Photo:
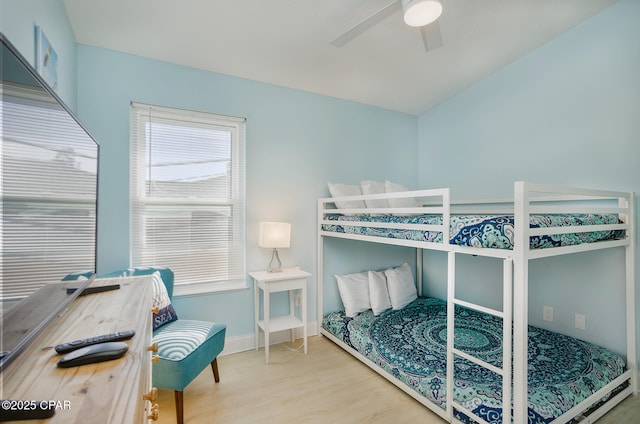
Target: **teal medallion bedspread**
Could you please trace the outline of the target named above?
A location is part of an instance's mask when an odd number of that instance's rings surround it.
[[[452,215],[450,221],[450,244],[475,247],[502,249],[513,249],[514,215]],[[442,243],[442,232],[384,228],[369,226],[357,226],[349,225],[349,221],[361,221],[375,223],[394,223],[442,225],[441,215],[420,215],[408,216],[330,215],[325,218],[333,223],[322,225],[324,231],[438,243]],[[538,228],[614,224],[621,223],[616,214],[548,214],[548,215],[530,215],[530,228]],[[621,230],[602,231],[536,236],[530,238],[531,249],[575,245],[606,240],[624,239],[625,232]]]
[[[432,298],[419,298],[399,311],[388,310],[375,318],[371,310],[361,313],[354,318],[346,318],[343,312],[331,312],[324,317],[323,327],[350,347],[356,350],[409,387],[444,409],[446,402],[446,345],[447,329],[446,302]],[[549,423],[624,372],[625,362],[616,354],[593,344],[531,326],[528,331],[529,424]],[[456,401],[490,423],[502,423],[502,382],[500,376],[458,356],[454,364],[454,397]],[[456,312],[455,347],[498,367],[502,367],[502,319],[458,306]],[[469,418],[456,411],[458,419],[471,423]]]

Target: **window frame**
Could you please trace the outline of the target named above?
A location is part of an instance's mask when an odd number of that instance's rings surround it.
[[[130,266],[144,266],[159,265],[171,267],[171,263],[163,264],[138,263],[136,249],[146,246],[146,232],[144,220],[144,211],[146,206],[184,206],[185,213],[189,211],[189,207],[204,207],[227,206],[232,209],[230,229],[232,235],[227,245],[228,253],[234,257],[232,266],[235,271],[228,272],[224,280],[199,282],[180,281],[180,276],[177,272],[174,286],[174,296],[185,296],[209,293],[247,290],[246,271],[245,223],[246,197],[245,178],[246,172],[245,160],[246,130],[246,119],[238,117],[131,102],[130,167]],[[179,125],[184,122],[185,126],[204,125],[211,128],[217,127],[231,133],[231,145],[230,198],[226,200],[201,198],[189,199],[177,197],[153,197],[146,194],[145,127],[146,122],[152,125],[154,120]]]

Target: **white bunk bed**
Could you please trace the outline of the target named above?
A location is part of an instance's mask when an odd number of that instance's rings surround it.
[[[502,380],[502,405],[511,405],[513,416],[506,415],[503,422],[528,423],[528,365],[527,361],[529,261],[545,257],[620,247],[625,248],[626,332],[626,370],[618,377],[555,419],[553,423],[564,423],[573,419],[604,398],[609,399],[581,422],[593,422],[630,394],[638,393],[637,370],[635,294],[635,237],[634,193],[581,189],[515,182],[513,201],[489,200],[485,202],[451,202],[449,188],[326,198],[318,199],[317,267],[319,332],[339,345],[407,393],[449,422],[457,422],[453,409],[478,422],[487,423],[453,399],[453,358],[463,358],[499,374]],[[447,334],[452,335],[456,332],[454,309],[464,307],[502,319],[502,346],[513,346],[513,350],[503,349],[502,367],[496,367],[454,348],[454,337],[446,337],[446,405],[444,409],[406,385],[323,327],[324,309],[324,237],[341,238],[417,248],[415,272],[419,296],[422,288],[422,249],[446,251],[448,259],[448,285],[446,304]],[[503,309],[495,310],[455,298],[456,271],[455,262],[458,254],[500,258],[503,262]],[[501,248],[461,245],[451,240],[452,223],[460,214],[499,214],[510,213],[513,218],[513,245]],[[530,223],[532,217],[550,214],[613,214],[618,218],[616,223],[556,226],[534,228],[521,223]],[[531,247],[531,240],[551,237],[556,239],[589,232],[623,232],[621,237],[595,242],[537,248]],[[350,202],[379,201],[384,199],[390,204],[414,198],[415,206],[396,208],[348,207]],[[417,222],[416,218],[401,222],[373,216],[391,216],[400,214],[426,214],[437,219]],[[388,236],[395,232],[400,233],[395,238]],[[335,205],[339,203],[343,205],[339,210]],[[617,388],[614,396],[607,396]]]

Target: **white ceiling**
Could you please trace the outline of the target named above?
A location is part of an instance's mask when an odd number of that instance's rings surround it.
[[[340,48],[329,44],[332,40],[394,0],[64,0],[76,40],[80,43],[124,52],[173,63],[349,100],[416,115],[422,113],[613,4],[617,0],[442,0],[444,11],[439,21],[444,47],[425,53],[419,30],[405,26],[400,12],[395,13]]]

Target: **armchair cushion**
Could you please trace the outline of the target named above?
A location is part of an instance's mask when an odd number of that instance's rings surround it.
[[[223,350],[226,328],[224,324],[200,321],[180,319],[164,325],[154,332],[153,341],[158,344],[158,353],[159,361],[153,366],[153,384],[158,387],[181,391]]]

